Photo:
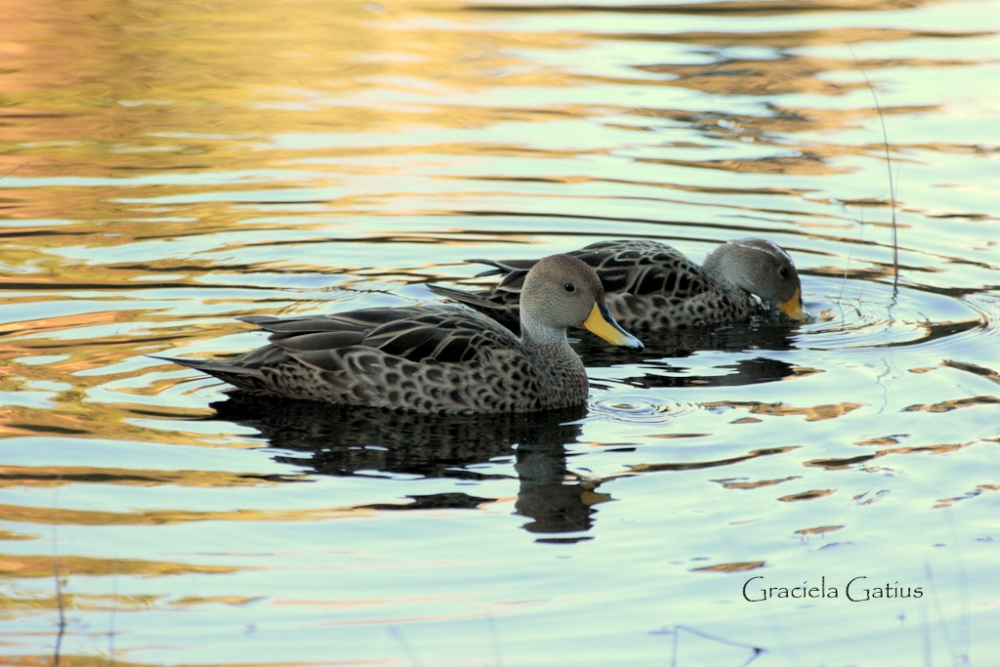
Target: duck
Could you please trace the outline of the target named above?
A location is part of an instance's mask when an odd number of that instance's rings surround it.
[[[595,271],[582,260],[568,255],[554,255],[533,263],[520,280],[520,336],[475,310],[456,304],[431,304],[389,308],[369,308],[318,316],[289,317],[255,316],[239,318],[270,334],[268,345],[223,361],[165,357],[155,358],[196,369],[222,380],[240,390],[286,398],[423,413],[467,414],[525,412],[564,408],[585,404],[590,389],[584,364],[568,342],[567,328],[584,327],[611,344],[641,351],[644,344],[618,324],[609,312],[602,284]]]
[[[620,325],[629,330],[658,330],[746,321],[760,312],[774,311],[779,317],[797,321],[808,319],[802,304],[800,279],[792,257],[776,243],[763,238],[745,238],[729,241],[716,247],[700,266],[673,247],[653,240],[632,239],[600,241],[566,254],[579,259],[594,269],[602,282],[609,311]],[[470,306],[492,317],[513,331],[519,330],[519,297],[525,277],[538,260],[501,260],[475,259],[466,261],[493,266],[476,277],[501,275],[500,283],[485,290],[467,291],[428,283],[429,289],[436,294]]]

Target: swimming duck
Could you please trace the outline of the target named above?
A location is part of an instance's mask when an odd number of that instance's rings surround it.
[[[793,260],[779,245],[765,239],[746,238],[727,242],[714,249],[700,267],[677,250],[659,242],[647,240],[619,240],[598,242],[569,253],[595,269],[603,285],[609,310],[617,322],[629,329],[662,329],[743,321],[762,309],[775,309],[794,320],[805,319],[801,297],[801,284]],[[477,259],[468,261],[495,267],[479,276],[502,275],[501,284],[486,290],[469,292],[431,284],[427,286],[435,293],[466,304],[496,319],[512,330],[517,331],[519,316],[519,295],[526,274],[537,260],[494,261]]]
[[[523,412],[567,407],[584,403],[588,394],[588,380],[583,363],[567,342],[567,327],[584,327],[613,344],[642,350],[642,343],[622,328],[609,313],[601,283],[593,269],[579,259],[565,255],[555,255],[538,261],[521,278],[522,337],[482,314],[460,306],[443,304],[394,308],[370,308],[328,315],[285,318],[258,316],[241,319],[271,333],[270,344],[234,358],[218,361],[156,357],[208,373],[243,390],[328,403],[441,413],[484,413]]]

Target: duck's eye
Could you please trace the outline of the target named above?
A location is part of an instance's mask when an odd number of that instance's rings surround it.
[[[563,286],[565,290],[570,293],[575,292],[576,289],[574,284],[572,283],[567,283]]]
[[[788,278],[790,276],[791,272],[789,267],[785,266],[782,266],[779,271],[780,275],[784,278]]]

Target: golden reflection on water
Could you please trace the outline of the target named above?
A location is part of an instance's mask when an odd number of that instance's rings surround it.
[[[108,660],[103,656],[61,655],[58,660],[53,660],[52,654],[34,656],[16,656],[11,658],[10,667],[38,667],[42,665],[50,665],[54,662],[62,667],[106,667]],[[326,667],[331,663],[327,661],[307,662],[300,661],[260,662],[236,662],[214,663],[220,666],[233,667],[313,667]],[[117,660],[113,663],[120,667],[153,667],[162,663],[146,663],[131,661]],[[209,665],[203,664],[199,667],[212,667]]]
[[[78,466],[42,466],[36,467],[0,465],[0,487],[53,487],[79,483],[96,483],[146,487],[166,484],[185,487],[226,488],[249,486],[271,485],[283,482],[296,481],[300,477],[293,475],[266,475],[220,471],[182,470],[151,470]]]
[[[643,464],[629,466],[629,471],[636,473],[693,470],[726,466],[762,457],[784,454],[797,449],[797,447],[781,447],[775,448],[754,450],[742,456],[728,458],[723,460],[705,461],[678,463],[665,463]]]
[[[200,183],[206,173],[244,174],[224,184],[229,197],[276,187],[260,170],[282,168],[295,187],[333,188],[354,182],[356,175],[336,164],[317,164],[316,159],[432,154],[512,156],[539,155],[537,147],[506,141],[494,143],[421,141],[415,145],[378,142],[377,135],[402,135],[413,128],[481,128],[512,122],[535,124],[631,112],[627,107],[568,104],[554,108],[504,108],[487,104],[441,105],[442,93],[519,88],[556,89],[579,84],[574,77],[541,67],[526,67],[522,59],[506,54],[510,47],[559,51],[609,37],[568,32],[498,33],[469,25],[464,4],[428,6],[404,2],[339,2],[335,13],[325,3],[300,1],[289,7],[258,4],[235,11],[220,5],[193,6],[148,2],[123,8],[98,2],[32,4],[30,12],[10,8],[6,30],[11,47],[2,95],[9,123],[0,127],[0,138],[9,143],[0,168],[27,177],[61,174],[105,180],[104,185],[50,187],[40,195],[25,189],[11,191],[5,214],[12,219],[89,220],[60,230],[50,241],[56,247],[76,241],[105,248],[144,240],[155,220],[157,237],[216,233],[263,214],[234,209],[226,199],[167,204],[172,223],[154,202],[159,194],[196,195],[210,190]],[[723,94],[823,93],[828,87],[838,94],[867,84],[831,82],[826,75],[835,71],[895,67],[961,67],[968,61],[953,59],[854,60],[787,55],[779,59],[741,60],[703,65],[674,64],[636,65],[639,70],[676,77],[665,83]],[[756,33],[672,33],[669,40],[718,48],[757,42],[769,48],[793,49],[824,44],[890,42],[936,37],[971,38],[985,33],[918,32],[898,29],[846,28]],[[829,132],[854,127],[876,111],[868,106],[850,109],[789,108],[755,116],[725,115],[726,128],[710,120],[714,137],[740,141],[750,133],[769,146],[768,133]],[[739,172],[821,175],[843,172],[834,159],[850,152],[877,154],[879,144],[863,147],[809,143],[799,158],[706,161],[702,166]],[[274,136],[338,135],[343,139],[307,147],[276,146]],[[337,197],[328,214],[358,209],[365,198]],[[728,12],[788,11],[788,7],[735,3]],[[11,257],[14,267],[61,261],[58,257]],[[689,110],[637,109],[639,115],[691,116]],[[428,26],[424,11],[448,18],[452,24]],[[642,158],[656,163],[698,166],[700,161]],[[365,166],[367,174],[398,171],[390,164]],[[115,205],[123,185],[129,185],[131,205]],[[913,114],[917,109],[886,106],[883,114]],[[582,153],[545,148],[550,158]],[[32,236],[31,248],[46,248],[45,239]],[[202,179],[156,178],[198,173]],[[885,2],[853,8],[885,10]],[[956,147],[921,145],[921,149],[952,150]],[[412,102],[395,103],[394,90]],[[371,144],[353,138],[373,133]],[[505,7],[504,12],[524,11],[525,7]],[[308,172],[295,164],[308,159]]]
[[[39,407],[12,405],[0,406],[0,438],[10,438],[22,436],[38,436],[86,438],[197,446],[234,446],[229,435],[215,435],[181,430],[159,431],[129,421],[155,416],[177,419],[208,416],[209,410],[150,410],[146,405],[122,403],[91,403],[74,388],[63,391],[38,391],[36,381],[19,389],[18,382],[5,382],[0,385],[3,391],[16,392],[26,395],[34,394]],[[53,401],[58,407],[53,410]]]
[[[724,488],[729,489],[754,489],[771,486],[782,483],[801,479],[801,476],[790,476],[779,479],[760,480],[749,482],[742,482],[719,480]]]
[[[708,572],[729,573],[751,571],[767,566],[765,561],[748,561],[746,562],[738,562],[726,563],[696,568],[691,569],[695,572]]]
[[[422,26],[420,11],[407,2],[371,3],[347,0],[331,12],[329,3],[300,1],[278,5],[256,4],[238,7],[147,2],[130,5],[129,11],[105,2],[31,4],[32,11],[10,11],[7,36],[19,46],[9,64],[14,74],[5,77],[4,100],[19,109],[12,118],[32,118],[31,162],[22,169],[34,174],[51,165],[39,159],[39,152],[54,162],[72,162],[73,175],[106,177],[111,156],[115,175],[126,177],[138,172],[236,170],[289,161],[310,151],[274,150],[270,137],[277,133],[334,133],[395,132],[412,123],[450,124],[459,127],[524,117],[517,111],[471,105],[443,118],[426,109],[391,103],[390,91],[415,92],[433,103],[443,89],[480,89],[498,86],[554,86],[560,79],[542,72],[506,71],[518,61],[498,53],[504,36]],[[535,45],[554,49],[566,46],[548,34]],[[330,154],[343,156],[366,150],[345,147]],[[10,133],[5,140],[24,141],[23,135]],[[379,146],[378,150],[409,150],[405,147]],[[5,158],[16,166],[17,152]]]
[[[781,502],[793,502],[806,501],[820,499],[833,494],[836,493],[836,489],[814,489],[780,497],[776,499]]]
[[[693,44],[706,44],[717,47],[738,46],[757,43],[771,49],[787,50],[810,46],[835,46],[879,42],[891,42],[930,38],[957,38],[989,35],[988,31],[959,31],[955,32],[916,30],[892,28],[843,26],[835,29],[811,29],[790,31],[732,32],[676,32],[668,35],[648,34],[602,34],[605,38],[614,39],[666,41]],[[915,62],[937,64],[950,62],[946,59],[911,59]],[[884,1],[868,7],[880,11],[888,9]],[[844,67],[854,59],[843,59],[838,61]],[[718,6],[726,3],[713,3]]]
[[[843,95],[855,90],[867,88],[868,84],[864,81],[845,83],[826,80],[819,75],[844,70],[855,72],[859,64],[849,60],[792,56],[776,60],[735,60],[707,65],[645,65],[638,68],[644,71],[672,76],[668,84],[694,89],[704,93],[720,95],[781,95],[790,93],[820,95]],[[962,67],[972,63],[957,60],[898,59],[894,60],[877,60],[864,63],[865,68],[880,69],[890,67]],[[774,47],[767,40],[767,34],[760,38],[760,44]],[[807,37],[797,46],[804,46],[810,43]]]
[[[125,559],[92,558],[60,554],[57,558],[61,576],[77,575],[84,576],[113,576],[127,574],[142,576],[172,576],[188,574],[231,574],[244,568],[228,566],[204,565]],[[53,577],[53,557],[49,555],[41,556],[19,556],[0,554],[0,570],[4,579],[49,578]]]
[[[258,510],[240,509],[228,511],[144,510],[128,512],[120,512],[89,510],[57,509],[7,505],[0,505],[0,511],[6,520],[43,525],[114,526],[152,526],[203,521],[277,521],[281,522],[296,521],[312,521],[354,517],[369,514],[368,508],[334,508],[291,510]]]
[[[12,600],[8,598],[0,599],[0,612],[36,613],[56,611],[61,605],[64,611],[80,611],[95,612],[105,615],[115,614],[119,611],[146,611],[157,608],[182,610],[209,604],[221,604],[231,606],[243,606],[258,602],[260,598],[231,595],[217,596],[187,596],[177,599],[166,596],[146,595],[133,595],[85,594],[64,592],[58,597],[41,596],[29,599]],[[148,568],[140,568],[134,574],[148,577],[210,574],[232,574],[228,572],[195,568],[188,571],[157,572]],[[62,575],[83,574],[94,576],[108,576],[108,574],[90,572],[62,571]],[[71,661],[67,663],[60,659],[60,664],[76,664]],[[116,660],[116,664],[133,664]],[[130,564],[116,561],[127,568]],[[40,664],[51,665],[49,660]],[[5,662],[5,665],[22,663]],[[100,662],[103,667],[107,662]]]
[[[949,412],[953,410],[984,405],[996,405],[1000,404],[1000,397],[989,395],[980,395],[957,399],[952,399],[928,405],[926,404],[914,404],[904,409],[907,411],[920,411],[936,413]]]
[[[752,402],[717,401],[702,403],[702,407],[713,409],[746,409],[752,414],[770,416],[805,416],[805,421],[819,421],[841,417],[864,406],[863,404],[846,402],[845,403],[804,407],[796,407],[781,403],[775,404],[768,404]]]
[[[805,535],[821,534],[844,529],[845,525],[830,525],[826,526],[821,526],[810,528],[802,529],[795,531],[796,534]]]

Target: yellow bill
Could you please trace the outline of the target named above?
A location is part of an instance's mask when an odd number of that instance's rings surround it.
[[[809,318],[803,309],[800,290],[796,289],[795,293],[787,301],[778,303],[778,308],[788,317],[794,320],[804,320]]]
[[[612,344],[639,350],[643,349],[643,344],[636,338],[624,330],[613,318],[606,305],[599,305],[595,303],[591,312],[584,324],[585,328],[606,341]]]

